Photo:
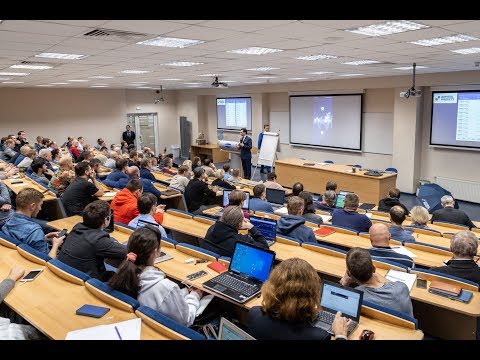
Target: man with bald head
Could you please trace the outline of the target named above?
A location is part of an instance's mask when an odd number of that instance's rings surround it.
[[[372,248],[368,249],[369,252],[373,259],[378,260],[385,260],[395,262],[413,269],[414,265],[413,260],[409,256],[395,252],[390,246],[389,243],[391,236],[388,228],[385,224],[379,223],[375,223],[370,227],[369,232]]]

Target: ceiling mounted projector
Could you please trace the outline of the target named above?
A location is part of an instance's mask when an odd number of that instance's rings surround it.
[[[422,95],[422,91],[420,90],[415,89],[415,75],[416,63],[413,63],[413,83],[411,88],[403,92],[400,92],[400,97],[406,97],[404,98],[415,97],[421,97]]]
[[[218,77],[216,77],[218,76],[214,77],[214,80],[211,85],[213,87],[228,87],[228,84],[225,82],[220,82],[218,81]]]
[[[165,100],[163,96],[163,88],[161,84],[160,86],[160,90],[156,90],[156,94],[160,94],[160,97],[155,99],[154,102],[156,104],[158,104],[160,102],[165,102]]]

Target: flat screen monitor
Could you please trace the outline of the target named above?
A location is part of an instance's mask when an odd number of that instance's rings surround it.
[[[240,97],[236,98],[216,98],[217,112],[217,128],[227,130],[240,130],[245,127],[250,132],[252,128],[252,122],[251,99],[250,97]]]
[[[229,194],[234,190],[224,190],[223,193],[223,207],[229,205],[229,200],[228,198]],[[243,205],[242,209],[247,210],[249,210],[249,206],[250,194],[249,192],[245,192],[246,198],[243,204]]]
[[[279,205],[283,205],[285,202],[285,190],[267,188],[266,191],[266,198],[269,203],[271,203]]]

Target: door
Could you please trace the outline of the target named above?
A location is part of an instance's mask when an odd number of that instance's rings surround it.
[[[130,125],[132,129],[135,129],[136,135],[137,133],[135,144],[138,150],[145,146],[149,147],[155,154],[159,154],[159,144],[157,132],[157,113],[147,113],[145,114],[127,114],[127,125]]]

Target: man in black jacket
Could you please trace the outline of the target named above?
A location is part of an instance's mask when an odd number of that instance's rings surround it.
[[[113,265],[119,265],[126,258],[127,250],[126,246],[118,242],[109,236],[109,233],[103,230],[109,225],[111,213],[109,203],[100,199],[89,204],[85,209],[83,213],[83,223],[76,224],[66,238],[57,259],[68,265],[86,273],[90,276],[105,282],[113,275],[113,272],[107,271],[104,264],[105,258],[113,259]]]
[[[446,262],[446,266],[434,267],[430,270],[458,277],[478,283],[480,286],[480,268],[474,259],[478,250],[478,240],[474,233],[466,230],[456,233],[451,239],[450,249],[453,254],[453,259]]]
[[[194,177],[188,184],[185,189],[184,195],[187,206],[189,212],[196,214],[201,214],[205,210],[213,207],[217,205],[208,205],[209,203],[213,203],[216,198],[216,192],[209,189],[207,183],[204,181],[208,178],[205,171],[202,167],[198,167],[194,169]]]
[[[130,130],[130,125],[127,125],[126,127],[126,131],[123,132],[122,137],[123,141],[127,142],[128,145],[134,144],[135,138],[136,138],[135,133],[135,132]]]
[[[220,220],[218,221],[209,228],[201,246],[206,249],[214,252],[222,256],[232,257],[236,242],[240,241],[256,245],[263,248],[268,249],[268,245],[264,236],[246,219],[244,217],[242,209],[238,206],[228,206],[224,211]],[[248,229],[248,235],[243,235],[238,233],[238,229]]]
[[[399,201],[400,195],[400,190],[396,188],[392,188],[390,189],[389,190],[389,196],[379,201],[378,208],[379,211],[389,212],[392,207],[397,205],[401,206],[404,210],[406,215],[410,214],[408,208]]]
[[[455,201],[451,195],[445,195],[441,198],[441,202],[443,209],[438,210],[433,213],[431,220],[432,224],[435,221],[441,221],[453,223],[470,227],[468,228],[476,227],[472,222],[469,217],[464,211],[454,208],[455,204]]]

